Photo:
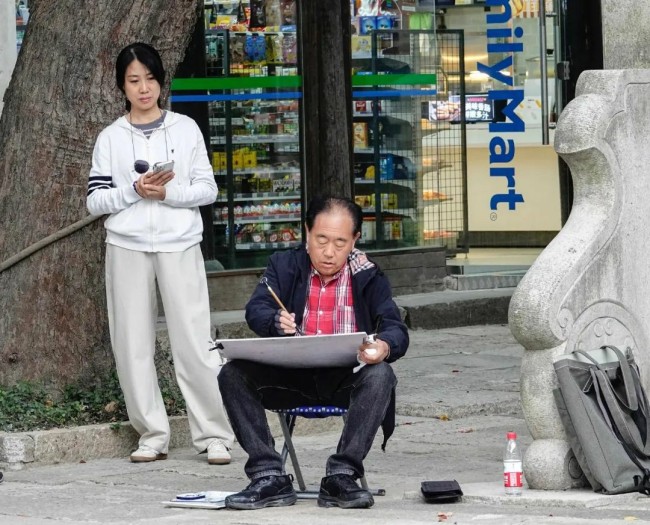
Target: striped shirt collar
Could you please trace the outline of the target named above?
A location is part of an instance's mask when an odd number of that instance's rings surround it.
[[[373,262],[369,260],[366,254],[357,248],[353,248],[353,249],[348,257],[348,264],[350,267],[353,276],[361,271],[370,269],[376,266]]]

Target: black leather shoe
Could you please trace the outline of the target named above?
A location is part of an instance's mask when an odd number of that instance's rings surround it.
[[[293,487],[290,475],[270,475],[253,480],[243,491],[226,497],[225,502],[227,508],[242,510],[252,510],[275,506],[276,507],[293,505],[297,499],[297,495]]]
[[[372,494],[368,491],[358,486],[353,476],[345,474],[337,474],[322,478],[318,500],[318,506],[323,507],[331,507],[335,506],[343,508],[371,508],[374,504],[374,500]]]

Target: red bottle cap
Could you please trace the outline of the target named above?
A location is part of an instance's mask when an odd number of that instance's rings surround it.
[[[509,431],[511,432],[507,432],[507,439],[509,440],[513,439],[513,440],[517,438],[516,432]]]

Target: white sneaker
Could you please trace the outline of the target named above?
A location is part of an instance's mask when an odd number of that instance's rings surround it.
[[[161,453],[154,449],[145,445],[140,445],[139,448],[130,455],[130,462],[150,462],[158,460],[163,460],[167,459],[167,453]]]
[[[219,465],[228,464],[231,462],[231,456],[227,448],[223,442],[218,439],[216,439],[210,443],[207,449],[207,459],[209,464],[215,464]]]

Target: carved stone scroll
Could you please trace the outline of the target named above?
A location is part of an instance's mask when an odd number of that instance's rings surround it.
[[[534,441],[524,456],[524,472],[530,488],[564,489],[582,485],[582,476],[573,459],[553,400],[552,391],[557,385],[552,363],[560,355],[578,348],[591,349],[607,344],[631,348],[639,365],[645,387],[650,385],[650,348],[649,343],[650,301],[650,95],[650,70],[585,71],[579,79],[576,98],[561,113],[555,136],[554,148],[570,167],[574,184],[574,204],[568,221],[557,236],[540,255],[519,285],[510,303],[509,322],[513,334],[526,350],[522,364],[521,385],[523,411]]]

